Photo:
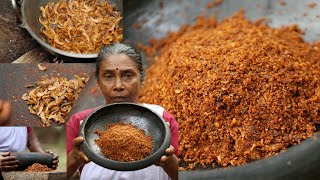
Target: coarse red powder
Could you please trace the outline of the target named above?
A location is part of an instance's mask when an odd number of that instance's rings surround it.
[[[295,25],[279,28],[271,28],[260,22],[251,22],[244,17],[245,13],[241,12],[218,23],[216,18],[199,18],[193,26],[185,25],[176,33],[172,32],[167,37],[160,41],[152,40],[149,48],[141,46],[150,55],[155,56],[154,62],[147,72],[147,78],[139,99],[140,102],[162,105],[175,116],[179,123],[179,157],[191,165],[186,169],[193,169],[195,165],[206,167],[217,164],[223,166],[231,165],[236,166],[275,155],[289,147],[298,144],[314,134],[316,130],[315,123],[320,123],[320,44],[311,44],[304,42],[301,36],[303,32]]]
[[[45,165],[40,164],[38,163],[34,163],[34,164],[30,166],[26,169],[25,168],[24,172],[47,172],[54,171],[53,169],[49,168]]]
[[[106,126],[106,131],[101,131],[98,129],[94,132],[99,135],[99,138],[94,141],[100,148],[103,154],[110,159],[117,161],[128,162],[141,160],[150,155],[153,145],[152,138],[146,135],[144,131],[136,128],[132,124],[117,123]]]

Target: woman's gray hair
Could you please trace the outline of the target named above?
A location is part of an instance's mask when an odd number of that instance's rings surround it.
[[[102,61],[108,57],[108,56],[113,55],[124,54],[126,55],[134,61],[139,71],[140,75],[141,82],[143,82],[145,79],[145,72],[142,66],[142,57],[140,52],[136,49],[129,45],[124,44],[120,43],[115,43],[108,46],[104,46],[100,51],[97,58],[96,65],[96,75],[97,79],[99,77],[99,73]]]

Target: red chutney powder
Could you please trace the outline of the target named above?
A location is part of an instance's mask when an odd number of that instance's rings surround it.
[[[30,166],[25,170],[23,171],[26,172],[49,172],[54,170],[50,168],[49,168],[45,165],[40,164],[38,163],[34,163],[34,164]]]
[[[153,145],[151,137],[146,135],[144,131],[136,128],[133,125],[121,123],[116,123],[106,126],[106,131],[101,131],[98,129],[94,132],[99,135],[99,138],[94,141],[100,148],[103,154],[109,158],[116,161],[127,162],[136,161],[141,160],[150,155]]]
[[[303,32],[296,25],[274,29],[258,22],[251,22],[245,18],[243,12],[219,22],[214,18],[199,18],[194,26],[188,25],[182,26],[178,32],[172,32],[165,38],[159,41],[152,39],[150,47],[141,47],[148,54],[155,57],[153,63],[147,72],[147,78],[139,98],[139,102],[162,105],[179,121],[179,158],[191,165],[186,169],[193,169],[195,164],[205,167],[211,167],[215,164],[222,166],[236,166],[275,155],[289,147],[298,144],[314,134],[316,130],[315,123],[320,123],[320,44],[311,44],[304,42],[301,36]]]

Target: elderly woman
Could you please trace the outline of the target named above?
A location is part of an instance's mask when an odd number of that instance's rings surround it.
[[[78,136],[79,127],[81,123],[94,109],[90,109],[74,114],[67,123],[67,150],[68,154],[67,159],[67,178],[71,178],[80,167],[81,173],[81,179],[87,180],[88,179],[157,179],[161,180],[174,179],[178,179],[178,161],[177,157],[178,141],[178,124],[174,118],[159,105],[143,104],[145,106],[153,110],[163,117],[169,124],[172,135],[171,146],[165,150],[164,155],[153,165],[143,169],[135,171],[117,171],[106,169],[90,161],[81,150],[79,146],[83,142],[83,138]],[[122,102],[129,102],[136,103],[145,78],[145,74],[142,65],[142,61],[141,54],[130,46],[118,43],[102,48],[98,56],[96,67],[96,76],[98,84],[105,98],[106,104]]]

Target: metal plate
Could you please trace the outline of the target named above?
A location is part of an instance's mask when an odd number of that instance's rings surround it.
[[[16,18],[14,12],[12,8],[12,5],[10,0],[4,0],[0,2],[0,57],[0,63],[8,63],[13,61],[21,56],[27,52],[38,46],[37,42],[28,34],[28,32],[21,28],[17,26],[16,22]]]
[[[38,19],[40,16],[40,8],[41,6],[45,6],[48,2],[56,2],[59,0],[23,0],[21,6],[22,21],[23,23],[21,26],[26,29],[35,40],[45,49],[52,54],[62,59],[66,62],[94,62],[97,56],[97,53],[93,54],[80,54],[72,53],[55,48],[50,45],[42,40],[42,36],[40,32],[40,29],[42,26]],[[107,0],[107,2],[117,7],[118,10],[122,12],[123,7],[121,6],[123,5],[122,0]],[[106,1],[104,0],[99,0],[102,1]]]
[[[78,75],[82,73],[86,73],[89,75],[94,72],[94,64],[45,64],[48,70],[44,71],[40,71],[36,64],[0,64],[0,80],[1,84],[0,89],[0,100],[7,100],[12,102],[12,111],[11,125],[16,126],[41,126],[41,122],[39,118],[28,111],[28,106],[26,102],[21,99],[22,95],[32,90],[34,88],[26,88],[25,86],[29,84],[34,84],[41,79],[42,76],[48,75],[48,77],[55,76],[59,76],[66,77],[70,79],[74,77],[74,75]],[[56,125],[53,122],[52,125]]]

